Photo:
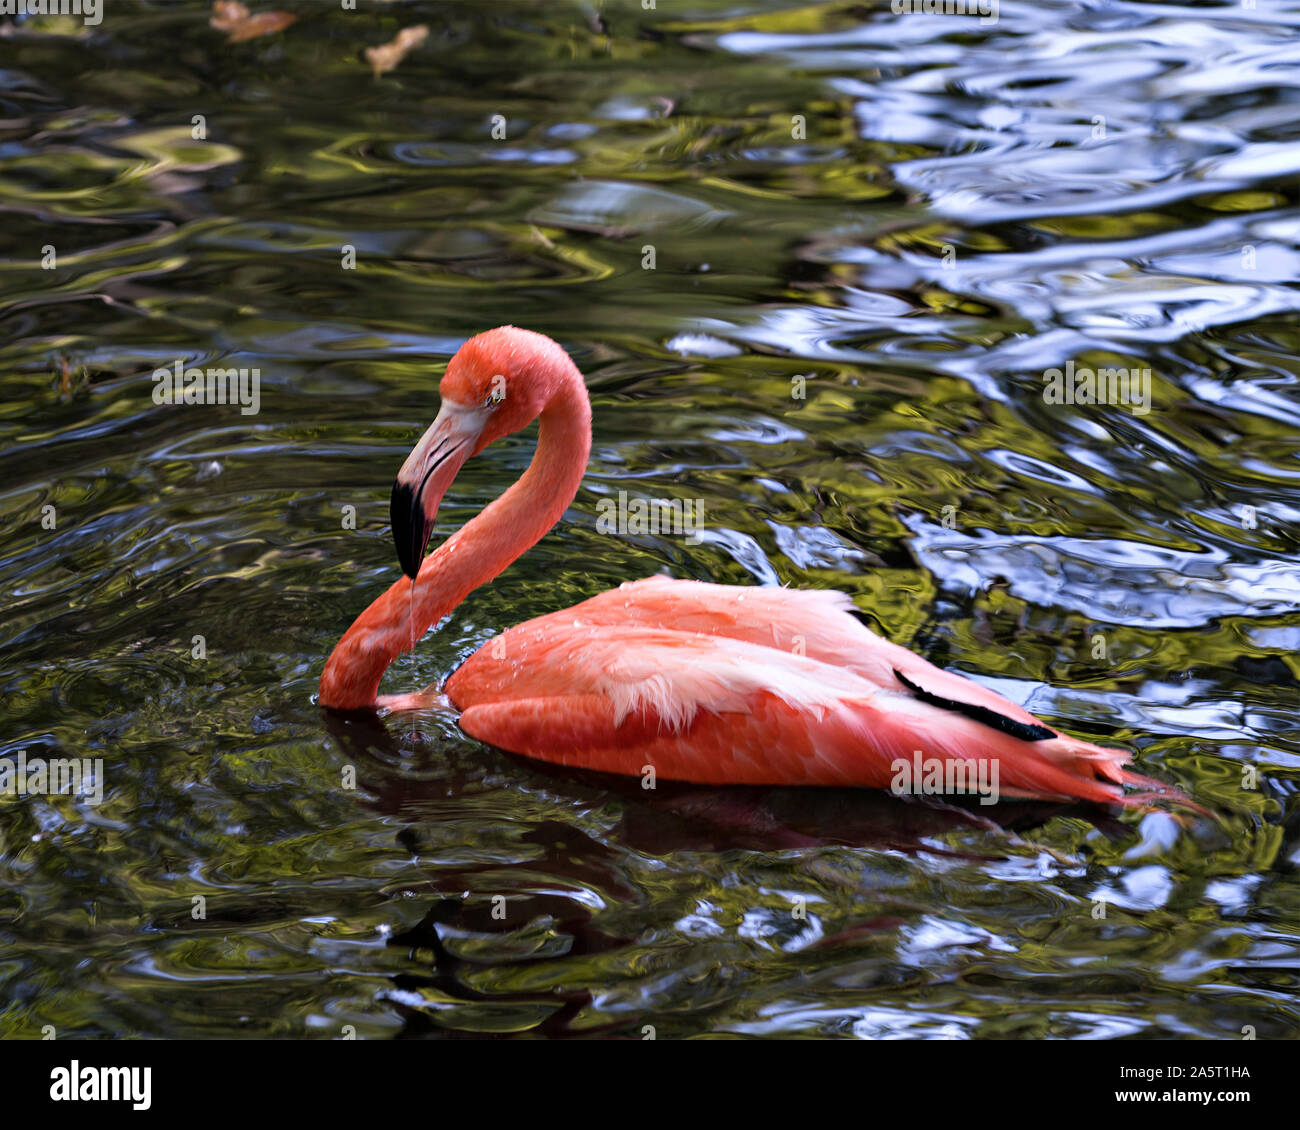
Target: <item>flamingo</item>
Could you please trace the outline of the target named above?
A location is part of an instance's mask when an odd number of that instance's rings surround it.
[[[1175,790],[1123,768],[1130,754],[1064,735],[997,693],[878,636],[860,621],[850,597],[840,592],[721,585],[653,575],[508,629],[473,654],[446,681],[444,690],[466,734],[504,750],[568,767],[707,784],[896,788],[902,763],[920,766],[918,756],[995,780],[1002,796],[1133,805],[1157,793],[1198,808]],[[356,619],[329,656],[320,682],[318,703],[333,710],[413,709],[433,701],[426,695],[379,696],[380,681],[389,664],[476,588],[492,580],[549,532],[576,496],[592,446],[591,410],[583,376],[563,348],[548,336],[505,325],[472,337],[451,357],[440,385],[441,409],[399,470],[391,500],[392,530],[403,575]],[[440,503],[461,466],[496,440],[536,421],[540,423],[534,458],[519,480],[425,558]],[[1126,794],[1126,784],[1149,791]]]

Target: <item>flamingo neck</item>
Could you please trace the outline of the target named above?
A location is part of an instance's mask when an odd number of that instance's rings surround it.
[[[373,707],[382,676],[397,656],[409,649],[432,626],[453,610],[474,589],[491,580],[535,544],[553,527],[575,496],[587,466],[591,442],[591,410],[582,376],[571,362],[539,417],[538,443],[532,461],[520,479],[424,560],[410,596],[412,583],[401,577],[359,616],[332,651],[321,678],[319,700],[322,706],[346,710]]]

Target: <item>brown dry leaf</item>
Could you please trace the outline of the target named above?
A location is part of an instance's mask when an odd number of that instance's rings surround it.
[[[240,42],[275,33],[287,27],[297,19],[296,14],[280,11],[261,12],[253,16],[245,5],[237,0],[214,0],[210,25],[218,30],[229,32],[227,43]]]
[[[87,368],[84,364],[78,369],[74,368],[69,359],[62,355],[58,355],[56,359],[59,369],[59,381],[58,388],[60,400],[70,400],[83,388],[89,383],[89,376]]]
[[[401,30],[392,41],[384,45],[368,47],[363,54],[372,67],[376,77],[394,69],[408,54],[424,42],[428,35],[428,28],[424,25],[414,25]]]

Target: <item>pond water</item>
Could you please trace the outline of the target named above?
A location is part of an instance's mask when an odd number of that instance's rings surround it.
[[[1300,557],[1300,290],[1300,6],[1002,2],[996,18],[778,0],[360,4],[282,2],[299,19],[278,32],[229,43],[202,3],[114,0],[94,27],[73,16],[0,19],[0,503],[7,532],[0,553],[0,758],[102,758],[102,803],[78,796],[0,796],[0,1035],[107,1037],[843,1036],[928,1038],[1295,1037],[1300,1016]],[[535,765],[464,737],[449,714],[343,722],[312,701],[326,654],[357,613],[398,575],[387,510],[394,473],[435,411],[441,366],[466,336],[505,322],[552,334],[575,356],[593,396],[595,441],[584,487],[555,531],[392,668],[385,691],[433,684],[502,628],[647,574],[845,590],[888,637],[989,684],[1069,733],[1134,750],[1138,770],[1184,788],[1221,822],[1033,803],[946,809],[877,794],[639,786]],[[175,364],[259,369],[259,407],[155,404],[152,372]],[[468,464],[439,515],[440,538],[517,478],[533,448],[523,433]],[[597,507],[620,492],[701,504],[701,536],[602,533]],[[1128,369],[1127,394],[1062,404],[1051,370]],[[430,34],[398,67],[376,78],[361,53],[417,23]]]

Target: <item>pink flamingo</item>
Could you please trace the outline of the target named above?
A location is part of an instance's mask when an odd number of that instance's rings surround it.
[[[1124,784],[1161,790],[1180,803],[1192,804],[1174,790],[1122,768],[1130,755],[1060,734],[997,693],[880,638],[855,618],[851,598],[839,592],[726,586],[653,576],[511,628],[463,662],[444,687],[466,733],[502,749],[562,765],[622,774],[644,774],[703,784],[892,787],[903,762],[953,764],[997,782],[1001,795],[1134,804],[1152,794],[1124,794]],[[335,710],[427,705],[427,695],[379,697],[380,679],[393,660],[475,588],[493,579],[548,532],[576,496],[591,446],[591,411],[583,377],[562,347],[546,336],[506,325],[469,339],[450,360],[441,383],[441,410],[400,469],[392,496],[392,527],[405,580],[397,581],[361,614],[335,647],[321,677],[319,702]],[[463,463],[495,440],[529,425],[540,420],[536,454],[520,480],[423,560],[440,502]]]

